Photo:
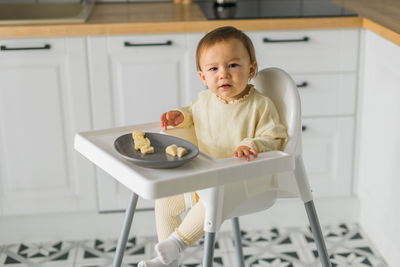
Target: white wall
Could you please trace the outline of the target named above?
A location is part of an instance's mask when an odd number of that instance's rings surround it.
[[[357,189],[361,204],[360,223],[362,227],[391,267],[400,266],[399,252],[400,248],[400,159],[400,47],[369,31],[364,31],[364,48],[361,55],[364,60],[361,64],[360,107],[359,108],[360,119],[359,142],[358,150],[359,162],[357,169]]]

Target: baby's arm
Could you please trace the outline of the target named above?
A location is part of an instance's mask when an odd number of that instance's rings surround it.
[[[161,123],[161,127],[165,130],[167,130],[167,126],[172,126],[174,127],[182,123],[184,118],[182,112],[176,110],[172,110],[162,114],[160,119]]]
[[[258,121],[257,127],[255,132],[255,136],[251,138],[246,138],[241,141],[238,145],[234,154],[235,157],[239,157],[245,156],[246,160],[249,160],[251,153],[255,158],[258,153],[276,150],[282,150],[287,140],[287,131],[285,126],[280,122],[279,115],[272,101],[269,101],[268,105],[265,106],[265,109]]]
[[[179,109],[173,110],[171,110],[167,112],[162,114],[160,119],[161,125],[161,127],[165,130],[167,130],[167,126],[170,126],[182,128],[190,128],[193,124],[193,122],[191,112],[191,108],[192,107],[188,106],[187,107],[183,107]]]

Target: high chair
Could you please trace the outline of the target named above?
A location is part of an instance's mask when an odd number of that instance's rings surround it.
[[[273,101],[280,115],[281,120],[287,127],[289,139],[284,152],[294,157],[295,164],[293,171],[287,165],[287,171],[274,174],[268,177],[261,171],[258,176],[259,178],[249,176],[246,180],[197,191],[206,209],[204,229],[206,233],[204,251],[203,266],[212,266],[213,253],[215,234],[226,219],[233,218],[233,227],[239,266],[244,267],[243,255],[241,246],[239,222],[237,217],[267,209],[273,205],[278,198],[287,198],[300,197],[304,203],[321,262],[323,267],[331,267],[323,237],[320,227],[302,157],[302,144],[301,105],[298,90],[292,78],[283,70],[276,68],[268,68],[259,71],[255,79],[255,87],[258,91],[267,96]]]
[[[219,229],[224,220],[233,218],[233,222],[239,265],[244,266],[238,221],[237,217],[243,215],[267,209],[279,198],[300,197],[304,203],[323,267],[331,267],[315,209],[310,188],[304,166],[301,150],[301,118],[300,99],[296,86],[290,76],[285,72],[276,68],[269,68],[259,72],[255,80],[256,88],[272,99],[278,109],[282,122],[287,126],[289,138],[284,151],[272,151],[259,154],[257,159],[247,161],[233,158],[225,159],[216,159],[202,152],[190,162],[180,167],[169,169],[151,169],[138,166],[131,161],[120,156],[113,146],[115,140],[122,135],[130,133],[134,130],[141,130],[145,132],[162,132],[159,122],[76,133],[74,145],[75,149],[88,159],[130,190],[131,196],[127,206],[124,220],[112,267],[120,267],[139,196],[148,199],[155,199],[194,191],[198,193],[206,208],[204,228],[206,233],[205,238],[203,266],[211,267],[214,248],[215,234]],[[166,133],[195,142],[189,130],[175,129]]]

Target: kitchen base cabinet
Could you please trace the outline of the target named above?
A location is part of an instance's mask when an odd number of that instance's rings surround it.
[[[171,109],[176,108],[188,103],[187,76],[188,78],[188,55],[186,34],[174,34],[168,35],[161,34],[157,35],[137,35],[100,37],[89,37],[89,50],[90,72],[92,90],[94,127],[97,129],[159,121],[161,114]],[[112,178],[101,170],[97,170],[99,202],[99,211],[118,210],[124,209],[128,200],[129,192]],[[145,201],[141,200],[138,204],[138,209],[153,207],[152,201]]]
[[[0,40],[1,49],[0,54],[0,187],[0,206],[4,215],[14,215],[74,211],[95,208],[95,192],[93,188],[94,176],[94,168],[73,150],[73,139],[76,132],[91,129],[89,86],[87,77],[86,48],[85,38],[54,38],[52,39],[34,39]]]
[[[362,90],[360,94],[358,139],[358,158],[356,168],[356,180],[359,198],[362,204],[360,211],[359,221],[373,243],[382,254],[389,266],[399,266],[400,236],[399,226],[400,218],[400,196],[399,192],[400,184],[399,160],[400,156],[400,107],[399,103],[400,95],[400,46],[395,44],[368,30],[363,30],[363,37],[364,45],[361,51],[362,58],[361,65],[361,82]]]
[[[333,29],[329,30],[252,31],[247,33],[254,43],[260,70],[267,67],[280,67],[291,74],[299,88],[302,101],[302,109],[305,126],[303,147],[306,166],[316,197],[352,197],[354,120],[356,102],[359,35],[359,29]],[[161,113],[175,106],[185,105],[197,98],[197,93],[205,88],[197,73],[195,56],[198,43],[205,33],[192,33],[184,35],[143,35],[100,37],[89,37],[89,52],[95,128],[105,128],[115,126],[141,123],[158,120]],[[129,198],[129,192],[101,170],[97,170],[99,207],[101,211],[123,210]],[[153,201],[139,200],[138,209],[153,208]],[[272,40],[301,40],[285,42],[265,42],[265,38]],[[137,46],[125,46],[127,42]],[[301,41],[302,37],[307,37],[305,41]],[[157,44],[150,47],[145,44]],[[147,104],[154,100],[154,104]]]
[[[341,196],[350,196],[352,192],[353,153],[354,125],[354,118],[350,116],[348,117],[318,118],[309,118],[303,120],[303,153],[306,170],[310,180],[310,184],[313,191],[313,196],[319,198]]]

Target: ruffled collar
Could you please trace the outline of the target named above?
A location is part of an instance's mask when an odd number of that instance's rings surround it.
[[[252,95],[253,94],[255,90],[253,85],[252,84],[248,84],[249,88],[248,93],[241,97],[241,98],[229,101],[228,102],[219,96],[215,94],[213,94],[217,100],[221,103],[226,104],[235,104],[242,103],[248,99],[250,95]]]

